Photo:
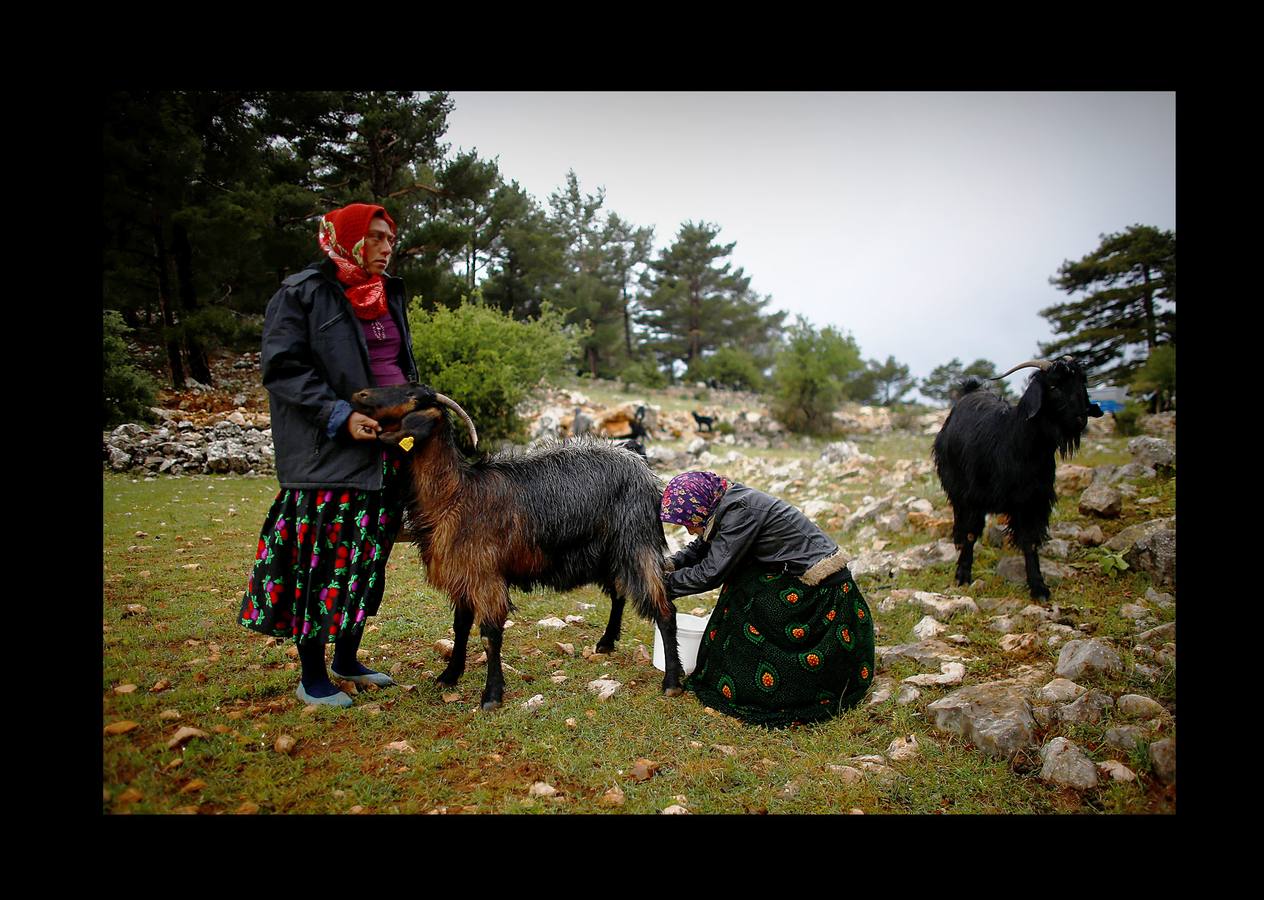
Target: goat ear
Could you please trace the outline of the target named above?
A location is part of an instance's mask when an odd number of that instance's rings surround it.
[[[400,445],[406,451],[413,449],[414,444],[423,441],[428,437],[441,413],[433,409],[408,413],[400,422],[399,431],[383,432],[379,434],[379,438],[382,442]]]
[[[1097,403],[1090,403],[1087,413],[1089,417],[1097,418],[1103,416],[1103,411]]]
[[[1043,382],[1038,378],[1033,380],[1026,390],[1017,407],[1020,418],[1024,420],[1029,420],[1039,413],[1043,397]]]

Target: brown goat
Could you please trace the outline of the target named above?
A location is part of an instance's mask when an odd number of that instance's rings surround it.
[[[420,549],[429,582],[449,595],[454,611],[455,644],[449,665],[437,678],[439,685],[453,686],[464,672],[468,635],[476,619],[487,644],[488,673],[481,708],[496,709],[503,701],[501,650],[504,624],[510,612],[509,586],[525,590],[543,584],[562,591],[595,582],[612,598],[611,617],[596,650],[609,653],[620,635],[623,607],[630,596],[638,613],[656,622],[669,649],[662,689],[669,696],[681,694],[683,673],[677,649],[675,610],[663,582],[666,543],[658,517],[662,485],[639,457],[598,438],[583,437],[524,453],[509,453],[471,463],[457,450],[443,406],[453,409],[464,421],[476,446],[474,424],[456,403],[421,384],[367,389],[351,397],[356,410],[377,420],[383,428],[380,440],[398,445],[409,454],[410,536]]]

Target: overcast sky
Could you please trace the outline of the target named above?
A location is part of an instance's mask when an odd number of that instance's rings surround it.
[[[584,194],[605,188],[605,207],[638,226],[654,226],[656,251],[670,245],[685,220],[719,224],[721,243],[737,242],[730,261],[751,277],[751,289],[772,297],[770,307],[851,332],[866,359],[894,356],[919,378],[956,356],[964,365],[982,356],[1003,369],[1036,355],[1038,342],[1054,337],[1038,310],[1069,299],[1047,282],[1065,259],[1079,259],[1099,245],[1099,236],[1139,224],[1175,230],[1175,95],[1169,92],[967,93],[553,93],[452,92],[454,107],[445,139],[456,149],[476,149],[543,204],[573,168]],[[1014,389],[1031,373],[1010,376]]]

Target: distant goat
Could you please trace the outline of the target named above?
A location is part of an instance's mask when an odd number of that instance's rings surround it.
[[[704,425],[707,431],[713,431],[712,427],[714,419],[712,416],[704,416],[700,415],[695,411],[691,411],[691,414],[698,426],[698,430],[701,431]]]
[[[351,397],[352,407],[382,424],[380,439],[408,451],[410,537],[419,547],[429,582],[447,593],[454,608],[455,645],[449,664],[436,680],[443,686],[454,686],[465,670],[468,635],[475,620],[487,642],[487,682],[481,699],[482,709],[494,709],[504,700],[501,652],[504,624],[511,609],[508,587],[528,590],[541,584],[563,591],[596,582],[611,598],[611,615],[596,651],[610,652],[620,635],[623,608],[629,596],[638,614],[655,621],[669,650],[662,687],[666,695],[680,695],[683,673],[677,649],[675,608],[663,583],[666,542],[658,515],[663,487],[641,459],[601,438],[585,436],[530,451],[505,453],[471,463],[458,451],[443,406],[453,410],[465,422],[474,446],[478,438],[472,420],[456,403],[424,385],[364,389]]]
[[[1070,356],[1053,360],[1030,360],[1015,366],[995,380],[1027,367],[1037,368],[1016,408],[982,387],[978,378],[964,381],[961,393],[933,444],[933,456],[939,477],[954,511],[953,540],[960,552],[955,577],[960,586],[971,583],[974,542],[981,535],[987,513],[1003,513],[1008,517],[1010,534],[1024,554],[1028,587],[1033,598],[1049,599],[1050,593],[1040,571],[1037,549],[1047,538],[1049,518],[1055,502],[1055,452],[1065,458],[1077,450],[1089,417],[1100,417],[1103,411],[1088,399],[1085,372]]]

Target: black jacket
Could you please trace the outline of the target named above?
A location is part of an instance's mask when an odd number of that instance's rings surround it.
[[[757,562],[801,577],[814,565],[823,578],[846,567],[838,545],[796,508],[780,499],[738,483],[732,483],[708,520],[704,533],[670,558],[675,569],[666,578],[669,595],[674,597],[702,592],[720,586],[743,564]],[[828,558],[837,564],[818,565]]]
[[[370,375],[367,342],[331,260],[323,260],[286,279],[266,307],[261,360],[263,386],[268,390],[277,473],[282,488],[344,487],[377,491],[382,488],[381,443],[355,440],[341,427],[331,439],[326,432],[337,402],[372,384]],[[410,381],[418,380],[405,309],[404,285],[401,279],[385,275],[388,310],[402,336],[400,367]]]

